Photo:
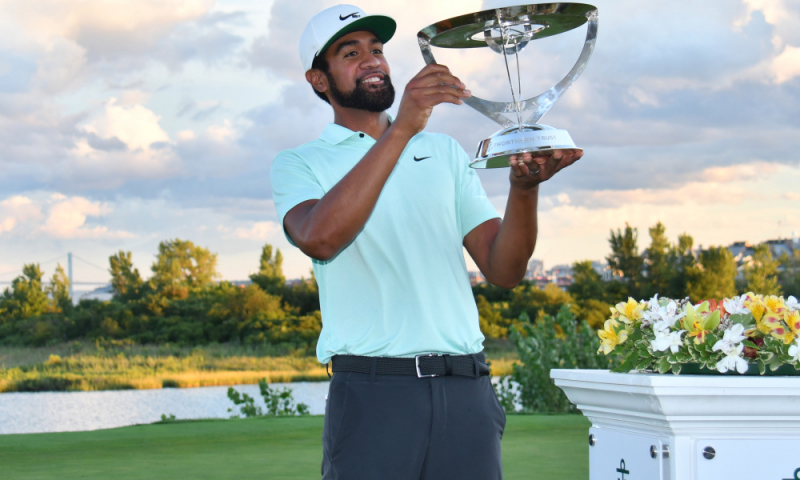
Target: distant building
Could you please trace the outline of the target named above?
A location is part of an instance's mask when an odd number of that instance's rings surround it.
[[[601,277],[603,281],[609,281],[614,278],[613,271],[610,266],[606,263],[597,261],[592,261],[592,267]]]
[[[473,286],[480,284],[485,282],[485,279],[483,275],[479,272],[468,272],[470,283]]]
[[[525,277],[526,280],[534,280],[538,277],[544,276],[544,261],[537,259],[531,259],[531,261],[529,262]]]

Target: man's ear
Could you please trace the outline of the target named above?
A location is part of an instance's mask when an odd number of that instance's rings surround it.
[[[306,79],[312,86],[315,90],[319,92],[324,94],[328,90],[328,86],[327,77],[321,70],[315,69],[310,69],[305,73]]]

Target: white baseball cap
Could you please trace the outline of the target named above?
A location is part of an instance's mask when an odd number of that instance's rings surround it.
[[[352,5],[343,4],[326,9],[312,18],[307,25],[300,39],[300,59],[305,72],[311,69],[314,58],[323,52],[333,43],[341,37],[354,31],[365,30],[373,32],[384,43],[391,39],[396,30],[396,23],[391,17],[380,15],[368,15],[361,9]]]

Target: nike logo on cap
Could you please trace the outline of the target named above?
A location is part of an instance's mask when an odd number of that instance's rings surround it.
[[[414,160],[418,162],[432,157],[429,156],[419,158],[415,156],[414,155]]]
[[[344,16],[340,15],[339,17],[342,21],[346,20],[351,17],[355,19],[358,18],[360,18],[360,14],[357,12],[355,12]]]

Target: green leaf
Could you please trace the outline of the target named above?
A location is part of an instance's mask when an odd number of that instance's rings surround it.
[[[657,367],[658,372],[663,374],[669,371],[671,367],[671,365],[668,360],[667,357],[662,357],[660,361],[658,362]]]
[[[647,358],[639,361],[636,365],[635,370],[640,371],[642,371],[648,368],[651,363],[651,359]]]
[[[781,362],[779,357],[775,354],[771,359],[769,363],[769,367],[771,371],[775,371],[776,370],[781,366]]]
[[[672,370],[673,374],[677,375],[680,374],[682,367],[682,365],[680,364],[674,364],[676,365],[672,365]]]
[[[701,321],[701,327],[705,330],[711,330],[716,329],[720,322],[720,310],[715,310],[712,314],[708,316]]]
[[[762,359],[758,358],[756,362],[757,365],[760,373],[760,375],[764,375],[766,371],[766,366],[765,362]]]
[[[638,329],[634,329],[634,331],[630,333],[628,339],[634,341],[634,342],[640,339],[641,339],[643,334],[641,329],[636,328]]]
[[[757,349],[758,347],[755,343],[749,340],[744,340],[742,343],[746,346],[748,347],[755,348]]]
[[[629,372],[634,369],[635,364],[635,360],[628,356],[621,364],[616,367],[612,368],[611,371],[617,373],[625,373]]]
[[[746,331],[750,328],[755,325],[755,320],[752,314],[735,314],[730,316],[731,321],[736,324],[740,324],[744,326]]]

